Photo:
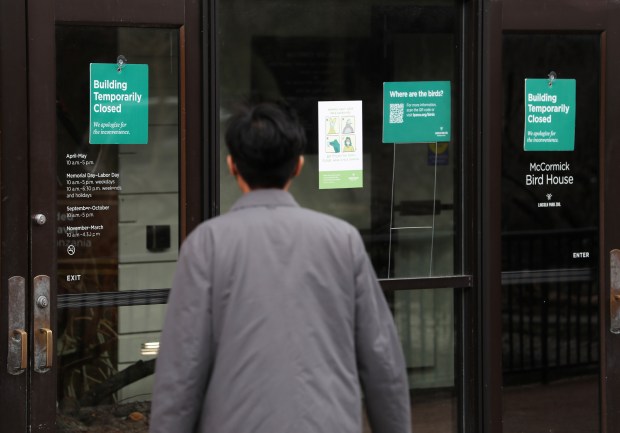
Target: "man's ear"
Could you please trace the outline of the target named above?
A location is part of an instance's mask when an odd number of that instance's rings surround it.
[[[231,154],[227,155],[226,160],[228,168],[229,171],[232,176],[237,177],[238,173],[237,168],[233,160]]]
[[[304,165],[305,160],[303,155],[300,155],[297,164],[293,173],[293,177],[297,177],[300,173],[301,172]]]
[[[229,172],[233,175],[239,187],[244,194],[251,191],[252,189],[243,178],[239,172],[237,167],[231,155],[227,155],[226,160]]]

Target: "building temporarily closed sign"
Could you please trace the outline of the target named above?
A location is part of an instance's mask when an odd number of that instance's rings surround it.
[[[525,79],[525,112],[524,151],[573,151],[575,139],[576,83],[575,79]]]
[[[90,114],[89,143],[94,144],[146,144],[148,140],[148,64],[127,64],[120,68],[114,63],[91,63],[90,68]]]

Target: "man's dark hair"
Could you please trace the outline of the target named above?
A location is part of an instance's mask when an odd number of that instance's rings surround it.
[[[305,132],[295,112],[289,107],[282,103],[264,102],[256,105],[245,106],[229,120],[225,138],[227,147],[240,174],[251,188],[283,188],[292,176],[300,156],[304,151],[306,143],[306,137]]]

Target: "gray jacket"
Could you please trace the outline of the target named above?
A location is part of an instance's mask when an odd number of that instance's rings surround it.
[[[150,426],[150,433],[206,432],[211,433],[360,433],[362,429],[362,396],[366,404],[369,419],[374,433],[405,433],[411,430],[408,386],[403,355],[392,318],[359,234],[355,228],[342,220],[300,207],[289,193],[281,190],[257,190],[242,196],[228,213],[203,223],[183,243],[167,309],[157,362]]]

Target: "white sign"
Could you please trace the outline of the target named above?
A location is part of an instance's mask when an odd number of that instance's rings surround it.
[[[319,189],[356,188],[363,188],[363,154],[362,101],[318,101],[318,145],[319,167]]]

